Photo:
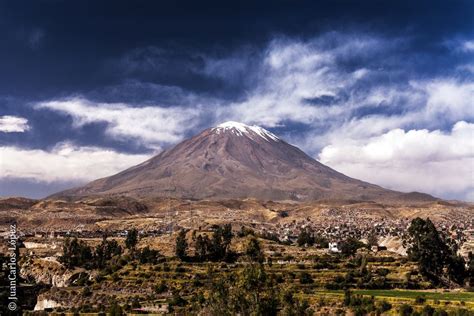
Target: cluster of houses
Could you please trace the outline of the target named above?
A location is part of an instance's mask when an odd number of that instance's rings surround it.
[[[410,218],[374,218],[372,212],[354,208],[341,209],[337,208],[329,208],[321,211],[317,218],[306,218],[301,220],[283,221],[276,223],[262,222],[240,223],[251,226],[253,230],[264,235],[270,235],[282,242],[295,243],[301,230],[309,228],[318,236],[329,242],[328,251],[335,253],[339,252],[338,243],[350,237],[362,240],[372,234],[379,238],[394,237],[402,238],[411,222]],[[455,216],[437,217],[435,223],[437,227],[456,241],[460,247],[460,253],[467,257],[469,252],[474,252],[474,219],[462,213],[454,212]],[[127,237],[128,230],[105,231],[100,229],[96,230],[86,230],[83,225],[79,225],[73,229],[69,230],[39,231],[18,231],[19,237],[23,239],[30,237],[55,239],[67,237],[90,238],[101,238],[106,234],[112,237]],[[171,233],[182,228],[171,220],[164,220],[159,224],[151,225],[146,229],[139,231],[140,236],[147,237],[153,237]],[[374,247],[373,251],[385,250],[381,245]],[[8,239],[8,231],[0,236]],[[233,224],[238,225],[234,218]]]

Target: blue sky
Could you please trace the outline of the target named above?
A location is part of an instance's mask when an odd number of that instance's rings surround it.
[[[144,160],[205,128],[230,120],[263,126],[301,148],[313,157],[350,176],[401,191],[421,191],[449,199],[474,200],[474,3],[470,1],[363,1],[284,1],[223,3],[178,1],[164,5],[153,1],[126,2],[41,0],[0,2],[0,196],[17,195],[39,197],[114,173]]]

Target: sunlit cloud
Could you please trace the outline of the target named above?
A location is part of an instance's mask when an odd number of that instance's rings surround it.
[[[6,115],[8,116],[0,116],[0,132],[7,133],[21,133],[29,130],[30,126],[28,125],[28,121],[27,119],[22,117],[12,116]]]
[[[0,147],[0,155],[1,159],[0,168],[0,179],[27,179],[40,182],[69,181],[89,181],[114,174],[127,168],[142,162],[149,158],[151,155],[139,154],[130,154],[120,153],[114,150],[104,148],[92,147],[83,147],[77,146],[71,143],[60,143],[50,150],[26,149],[13,146],[4,146]]]
[[[464,41],[462,44],[462,49],[465,51],[470,52],[474,52],[474,40],[467,40],[469,41]]]
[[[137,141],[152,148],[159,148],[162,143],[175,143],[181,140],[184,136],[186,131],[194,126],[196,118],[199,114],[199,110],[191,108],[171,107],[166,108],[157,106],[134,107],[126,104],[116,103],[95,103],[82,98],[73,98],[64,100],[43,102],[36,105],[36,109],[47,109],[55,111],[71,116],[73,120],[74,127],[79,128],[85,125],[96,122],[103,122],[107,123],[106,134],[115,139]]]
[[[384,134],[366,139],[354,140],[347,140],[342,138],[323,148],[319,156],[320,161],[350,176],[381,185],[395,190],[428,192],[437,196],[448,195],[461,199],[469,199],[474,193],[474,185],[472,181],[474,174],[473,166],[474,162],[474,124],[461,121],[455,124],[450,132],[443,132],[439,130],[430,131],[425,129],[419,130],[413,130],[393,129]]]

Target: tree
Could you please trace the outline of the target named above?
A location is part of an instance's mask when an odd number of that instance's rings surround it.
[[[214,270],[208,270],[214,280],[210,284],[209,295],[204,307],[204,314],[229,316],[232,315],[276,316],[279,309],[285,309],[282,315],[291,316],[302,316],[313,315],[306,300],[301,302],[294,298],[291,293],[280,295],[279,288],[275,282],[275,277],[267,273],[264,265],[254,261],[249,261],[242,270],[228,274],[220,274],[212,275]],[[258,242],[252,241],[252,249]]]
[[[217,226],[213,234],[211,241],[210,256],[212,260],[217,261],[221,259],[225,256],[225,249],[223,241],[223,230],[221,226]]]
[[[464,275],[461,258],[457,257],[455,243],[442,234],[438,232],[436,228],[429,218],[425,220],[420,218],[413,219],[404,239],[404,245],[406,246],[409,259],[417,262],[420,270],[420,273],[435,283],[441,282],[444,275],[444,269],[448,270],[448,277],[453,281],[460,284],[463,283]]]
[[[126,247],[130,250],[133,251],[135,248],[138,242],[138,231],[135,229],[130,229],[132,230],[128,231],[127,236],[125,242]]]
[[[102,268],[106,266],[106,262],[115,256],[120,256],[122,253],[122,248],[116,240],[107,240],[107,236],[104,236],[102,242],[96,248],[94,255],[95,259],[95,263],[98,268]]]
[[[307,227],[303,229],[302,229],[299,234],[298,236],[297,243],[300,247],[306,246],[310,246],[314,245],[315,240],[312,229],[308,227]]]
[[[77,266],[84,267],[88,267],[92,266],[92,260],[93,256],[92,253],[92,249],[84,242],[79,240],[75,237],[71,240],[68,236],[64,241],[63,248],[63,256],[60,257],[60,261],[68,268],[76,267]]]
[[[474,287],[474,254],[471,252],[469,252],[468,256],[467,267],[466,276],[469,283],[470,288]]]
[[[200,235],[195,238],[195,256],[196,260],[201,261],[207,260],[209,259],[213,261],[228,260],[232,259],[234,254],[230,249],[230,245],[233,237],[232,228],[230,224],[225,224],[227,225],[221,226],[215,225],[213,234],[211,239],[206,235],[202,236]]]
[[[249,258],[252,262],[264,263],[263,262],[265,258],[260,244],[260,243],[257,238],[253,237],[252,237],[247,244],[247,245],[245,249],[245,253]]]
[[[454,254],[447,258],[447,270],[449,278],[451,281],[456,283],[460,285],[464,285],[464,281],[467,276],[467,272],[466,270],[464,258],[460,256]]]
[[[314,238],[314,241],[318,248],[328,248],[329,244],[329,243],[328,239],[320,234],[316,234]]]
[[[370,249],[373,246],[378,246],[378,237],[376,232],[374,231],[376,230],[372,230],[369,234],[367,238],[367,244]]]
[[[231,224],[225,224],[222,230],[222,241],[225,255],[229,250],[229,248],[233,237],[232,228]]]
[[[160,254],[158,250],[150,249],[149,246],[145,246],[138,254],[138,259],[142,264],[149,263],[155,264],[158,261]]]
[[[308,316],[313,315],[313,310],[310,309],[310,306],[307,300],[300,300],[294,297],[293,291],[287,289],[282,296],[282,306],[283,304],[282,315],[285,316]]]
[[[188,244],[186,238],[186,231],[183,229],[181,229],[178,234],[177,238],[176,239],[176,244],[175,251],[176,255],[179,259],[183,260],[186,258],[186,254],[188,246]]]
[[[207,235],[201,236],[203,235],[199,235],[196,237],[195,246],[195,258],[200,262],[204,261],[208,259],[209,250],[210,246],[210,241]]]
[[[353,237],[348,237],[347,239],[340,243],[340,250],[342,255],[347,256],[352,256],[356,253],[357,249],[364,247],[364,244],[357,239]]]

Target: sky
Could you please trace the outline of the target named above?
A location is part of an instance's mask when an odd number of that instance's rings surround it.
[[[231,120],[264,127],[323,163],[352,177],[404,192],[421,191],[446,199],[474,201],[474,1],[289,1],[105,1],[19,0],[0,2],[0,196],[22,196],[38,198],[112,174],[141,162],[203,129]]]

